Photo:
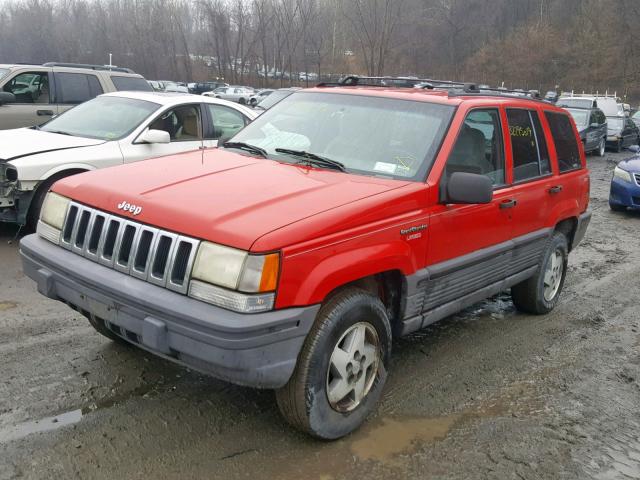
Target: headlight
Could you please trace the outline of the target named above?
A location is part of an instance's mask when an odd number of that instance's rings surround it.
[[[617,166],[616,166],[614,170],[614,177],[616,177],[623,181],[631,183],[632,182],[631,173],[627,171]]]
[[[37,233],[44,238],[54,243],[59,244],[61,231],[63,226],[70,199],[67,198],[53,192],[49,192],[45,198],[41,209],[40,218],[37,228]]]
[[[271,310],[273,306],[279,270],[279,254],[254,255],[244,251],[208,242],[201,242],[195,259],[189,291],[190,296],[222,307],[242,312],[253,312]]]

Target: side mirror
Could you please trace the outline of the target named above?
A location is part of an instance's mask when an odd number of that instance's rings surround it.
[[[142,134],[139,138],[139,142],[150,144],[166,144],[170,143],[170,135],[168,132],[161,130],[149,129]]]
[[[0,92],[0,105],[3,105],[9,103],[14,103],[16,99],[14,94],[9,92]]]
[[[443,202],[451,204],[486,204],[491,202],[493,198],[493,186],[491,181],[486,175],[462,172],[455,172],[451,174],[444,190],[444,195]]]
[[[628,147],[628,150],[634,153],[639,153],[640,151],[640,145],[632,145]]]
[[[601,125],[597,123],[591,123],[590,126],[592,128],[597,128]]]

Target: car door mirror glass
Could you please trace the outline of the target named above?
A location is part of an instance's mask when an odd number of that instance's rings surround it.
[[[590,126],[592,128],[597,128],[601,125],[596,122],[593,123],[591,123]]]
[[[139,139],[140,142],[150,144],[166,144],[170,143],[170,135],[167,131],[153,129],[149,129],[142,134]]]
[[[485,175],[463,172],[453,172],[449,178],[446,184],[444,203],[453,204],[483,204],[490,203],[493,198],[493,187],[491,179]]]
[[[15,96],[13,93],[7,92],[0,92],[0,105],[2,105],[15,102]]]

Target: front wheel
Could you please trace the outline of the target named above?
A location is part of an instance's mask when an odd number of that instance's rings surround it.
[[[545,314],[553,310],[557,303],[564,284],[568,261],[568,242],[564,234],[555,231],[550,240],[537,273],[528,279],[512,287],[511,291],[514,304],[518,310],[534,314]]]
[[[317,438],[331,440],[345,436],[359,427],[373,410],[381,395],[387,376],[387,368],[391,350],[391,330],[386,310],[379,298],[361,289],[351,288],[338,294],[322,307],[301,351],[294,373],[286,386],[276,392],[278,405],[283,415],[291,425]]]
[[[602,138],[600,142],[596,151],[596,153],[598,157],[602,157],[605,155],[605,151],[606,143],[604,138]]]

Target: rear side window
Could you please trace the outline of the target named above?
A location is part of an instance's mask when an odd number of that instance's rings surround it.
[[[551,131],[558,159],[558,165],[561,173],[581,168],[582,166],[575,134],[568,116],[564,114],[546,111],[545,115]]]
[[[117,91],[153,91],[152,87],[149,84],[145,79],[137,77],[110,76]]]
[[[79,104],[96,97],[104,92],[96,76],[76,73],[55,73],[56,91],[57,103],[68,104]]]
[[[507,109],[507,116],[513,156],[513,168],[514,182],[519,182],[539,177],[551,173],[548,151],[544,135],[537,112],[521,109]]]

